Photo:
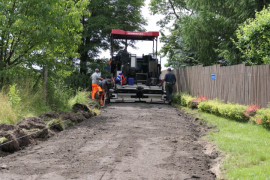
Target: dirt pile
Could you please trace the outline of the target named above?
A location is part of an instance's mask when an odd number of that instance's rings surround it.
[[[0,138],[4,138],[5,140],[0,146],[0,157],[7,154],[3,152],[7,152],[11,153],[19,150],[28,145],[35,143],[40,140],[45,140],[49,137],[53,136],[56,133],[63,130],[68,127],[76,124],[86,120],[97,114],[93,112],[85,105],[76,103],[73,107],[73,112],[69,113],[60,112],[60,113],[55,112],[51,112],[43,114],[38,117],[32,117],[24,118],[18,123],[16,125],[0,124]]]
[[[1,150],[4,151],[13,152],[19,150],[21,146],[22,147],[28,145],[30,142],[29,137],[25,136],[28,135],[21,129],[17,126],[10,125],[6,124],[0,124],[0,137],[4,137],[8,140],[6,141],[12,141],[8,143],[2,146],[1,145]],[[19,137],[23,137],[24,138],[16,139]]]
[[[47,137],[49,133],[48,128],[47,128],[45,123],[44,120],[38,117],[31,117],[27,118],[23,118],[18,124],[17,122],[17,127],[21,129],[25,132],[32,138],[45,138]]]

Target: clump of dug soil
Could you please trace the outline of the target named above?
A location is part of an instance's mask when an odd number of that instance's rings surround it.
[[[38,117],[32,117],[24,118],[18,123],[14,125],[0,124],[0,138],[4,141],[0,145],[0,156],[6,155],[8,151],[8,153],[12,153],[21,149],[24,147],[37,142],[41,140],[45,140],[49,137],[54,135],[54,134],[63,130],[68,127],[76,124],[91,118],[97,114],[93,112],[85,105],[76,103],[72,108],[73,112],[69,113],[60,112],[62,113],[55,112],[51,112],[43,114]]]

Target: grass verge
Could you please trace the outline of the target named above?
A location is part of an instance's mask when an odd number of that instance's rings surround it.
[[[58,96],[57,107],[59,108],[52,108],[56,105],[52,104],[46,104],[44,100],[42,91],[32,92],[26,88],[19,88],[19,90],[16,89],[16,86],[10,86],[14,88],[12,89],[11,87],[8,93],[3,92],[5,91],[0,91],[0,123],[15,124],[20,121],[24,117],[28,117],[39,116],[39,115],[50,111],[71,112],[72,110],[72,106],[76,103],[84,104],[87,105],[91,103],[89,99],[89,92],[85,91],[77,91],[74,96],[68,96],[65,93],[62,97],[60,92]]]
[[[219,150],[223,152],[226,156],[224,160],[222,165],[222,169],[224,173],[222,179],[241,179],[245,180],[250,179],[254,180],[256,179],[261,180],[270,179],[270,135],[269,131],[261,126],[256,125],[249,123],[243,123],[228,119],[220,117],[210,114],[187,108],[182,108],[188,113],[193,114],[206,121],[210,126],[216,126],[218,132],[210,132],[206,137],[212,141],[218,146]]]
[[[9,102],[9,100],[8,96],[3,94],[3,93],[0,92],[0,123],[2,123],[13,124],[17,122],[17,117],[16,113]]]

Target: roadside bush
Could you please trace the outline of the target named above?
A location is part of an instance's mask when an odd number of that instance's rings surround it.
[[[200,95],[199,96],[195,98],[195,99],[190,102],[189,102],[188,106],[193,109],[198,109],[199,102],[200,103],[204,101],[207,101],[209,99],[207,97]]]
[[[187,107],[190,103],[192,100],[197,99],[187,94],[181,94],[181,101],[180,101],[182,106],[183,106]]]
[[[260,125],[261,123],[262,125],[262,121],[260,117],[261,116],[256,115],[251,117],[250,118],[250,122],[256,124]]]
[[[270,108],[263,109],[259,109],[259,105],[254,105],[246,106],[237,104],[229,103],[227,104],[221,101],[217,100],[207,100],[207,98],[202,96],[195,98],[189,95],[185,94],[181,94],[181,105],[187,107],[193,108],[197,108],[201,111],[223,117],[242,122],[247,122],[249,121],[255,124],[261,125],[260,124],[266,128],[270,129]],[[198,102],[198,103],[197,107],[193,106],[192,107],[192,102]],[[179,95],[177,93],[178,97],[179,99]]]
[[[242,121],[247,122],[249,119],[250,118],[246,116],[243,114],[247,111],[246,110],[247,107],[242,105],[234,104],[223,104],[223,105],[218,107],[218,110],[221,116],[232,119],[239,121]]]
[[[172,102],[177,104],[181,104],[181,97],[182,93],[178,92],[179,93],[174,94],[172,100]]]
[[[250,118],[255,116],[256,115],[256,111],[259,109],[260,109],[258,105],[251,105],[245,110],[247,111],[243,114],[247,117],[251,117]]]
[[[220,114],[218,109],[220,108],[218,107],[223,105],[222,102],[221,102],[217,100],[208,100],[210,101],[206,101],[199,103],[198,108],[202,111],[217,115],[221,115]]]
[[[260,109],[257,111],[257,115],[254,117],[257,117],[253,119],[256,120],[257,125],[258,124],[262,124],[265,127],[269,129],[270,129],[270,109]]]
[[[246,111],[246,106],[235,104],[226,104],[216,100],[208,100],[210,101],[206,101],[199,103],[198,108],[202,111],[214,114],[220,116],[232,119],[239,121],[245,121],[245,122],[249,120],[249,117],[245,116],[244,114]]]

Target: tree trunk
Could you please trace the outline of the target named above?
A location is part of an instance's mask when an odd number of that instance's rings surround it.
[[[0,75],[0,90],[3,88],[4,84],[4,76],[2,75]],[[4,64],[1,60],[0,58],[0,72],[1,74],[4,69]]]
[[[43,68],[43,86],[44,100],[46,103],[47,105],[48,90],[47,92],[48,84],[48,66],[45,65]]]
[[[38,78],[32,88],[32,92],[35,93],[33,92],[37,92],[39,83],[42,78],[42,74],[38,76]]]
[[[83,74],[87,74],[87,69],[88,71],[87,66],[87,62],[88,56],[86,52],[85,51],[82,55],[81,53],[80,62],[80,73]]]
[[[82,36],[82,42],[83,42],[79,48],[80,60],[80,73],[82,74],[86,74],[87,72],[87,65],[88,53],[87,55],[88,49],[85,47],[87,47],[87,43],[90,41],[89,38],[89,37]],[[83,15],[82,22],[84,31],[86,29],[85,25],[86,26],[85,18]]]

